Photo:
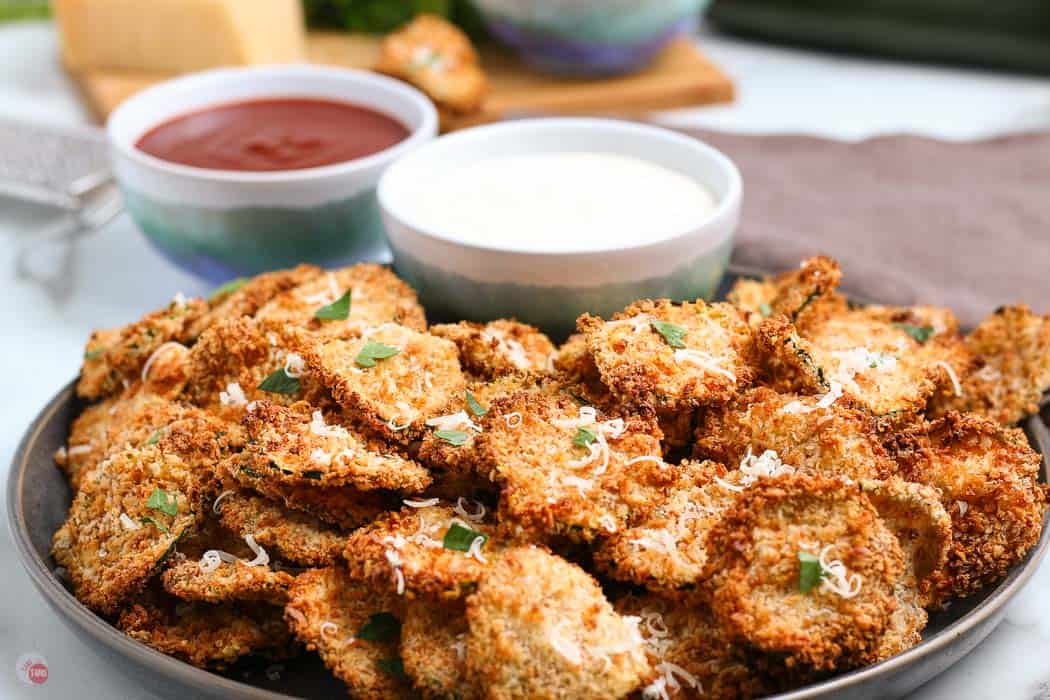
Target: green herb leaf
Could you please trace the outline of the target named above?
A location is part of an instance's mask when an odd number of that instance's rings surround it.
[[[159,440],[161,436],[162,432],[160,429],[156,429],[151,435],[146,442],[145,445],[152,445],[156,444]]]
[[[654,320],[651,323],[652,327],[661,335],[669,346],[676,349],[687,348],[683,340],[687,333],[687,329],[672,323]]]
[[[83,356],[85,360],[95,360],[100,358],[104,354],[105,350],[104,348],[97,348],[85,351],[84,356]]]
[[[279,368],[263,380],[257,387],[259,390],[274,393],[291,396],[297,394],[301,388],[301,383],[299,378],[290,376],[285,372],[284,368]]]
[[[483,538],[482,547],[489,537],[479,532],[463,526],[458,523],[452,523],[445,535],[443,539],[443,548],[451,550],[465,552],[469,551],[474,540],[479,537]]]
[[[809,553],[800,551],[797,555],[800,563],[799,584],[799,590],[803,593],[808,593],[818,584],[825,574],[817,556]]]
[[[214,304],[223,298],[237,291],[247,283],[250,279],[243,277],[238,277],[223,284],[216,288],[210,295],[208,300],[210,304]]]
[[[583,427],[579,427],[572,441],[574,445],[581,447],[587,447],[593,443],[597,439],[597,435],[592,431]]]
[[[401,623],[395,616],[388,612],[383,612],[370,615],[367,623],[361,627],[356,636],[359,639],[370,641],[387,642],[396,640],[400,634]]]
[[[400,352],[400,349],[392,346],[386,345],[380,342],[368,340],[355,359],[356,363],[363,367],[370,368],[376,366],[376,360],[387,359],[396,355]]]
[[[381,659],[376,662],[378,667],[389,675],[399,678],[407,678],[402,659],[397,657],[386,659]]]
[[[467,390],[465,393],[466,404],[471,412],[475,417],[482,417],[488,412],[477,400],[471,391]]]
[[[345,294],[337,300],[327,305],[322,307],[315,312],[314,317],[319,320],[346,320],[349,316],[351,304],[351,291],[347,290]]]
[[[155,488],[149,497],[146,503],[146,507],[151,509],[158,510],[168,515],[173,516],[177,515],[178,511],[178,507],[176,497],[159,488]]]
[[[435,436],[454,446],[461,446],[469,439],[469,435],[467,432],[454,430],[439,430],[435,432]]]
[[[773,312],[771,306],[767,303],[761,303],[758,307],[759,312],[761,313],[763,317],[767,317],[771,316]]]
[[[145,516],[140,518],[140,523],[152,525],[162,532],[167,533],[169,532],[168,528],[162,523],[149,516]]]
[[[920,344],[925,344],[935,333],[935,329],[931,326],[919,326],[903,323],[893,323],[895,327],[905,332]]]

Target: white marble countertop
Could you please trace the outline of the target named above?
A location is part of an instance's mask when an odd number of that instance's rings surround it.
[[[853,140],[886,132],[915,132],[950,139],[970,139],[1022,129],[1050,127],[1050,80],[968,70],[951,70],[766,47],[704,35],[700,39],[706,52],[738,80],[739,98],[734,105],[678,111],[660,116],[669,124],[754,132],[801,132]],[[0,325],[7,340],[0,345],[5,400],[0,403],[0,477],[5,475],[21,432],[45,401],[77,371],[83,342],[91,329],[123,323],[167,302],[177,290],[190,294],[204,291],[194,279],[170,267],[149,248],[125,216],[77,246],[73,268],[75,292],[69,302],[57,304],[37,285],[14,275],[16,246],[51,215],[34,208],[0,200]],[[6,512],[0,516],[0,662],[0,698],[151,698],[149,692],[125,680],[65,627],[38,596],[17,561],[6,529]],[[1045,565],[1010,607],[1006,620],[981,647],[915,694],[923,700],[1050,698],[1050,567]],[[59,67],[54,33],[47,23],[0,26],[0,116],[72,124],[88,120],[72,86]],[[31,652],[44,656],[50,669],[47,684],[31,687],[18,681],[15,668],[19,656]],[[45,272],[53,263],[53,251],[41,250],[34,258],[36,268]]]

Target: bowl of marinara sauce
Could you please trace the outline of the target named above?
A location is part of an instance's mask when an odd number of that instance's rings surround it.
[[[388,164],[437,135],[437,114],[431,102],[417,90],[401,82],[368,72],[306,65],[288,65],[212,70],[171,80],[134,95],[119,106],[107,123],[113,171],[133,220],[158,251],[175,264],[213,282],[307,262],[334,266],[361,260],[386,261],[388,256],[376,194],[378,179]]]

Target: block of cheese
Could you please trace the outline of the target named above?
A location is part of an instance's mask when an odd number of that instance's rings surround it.
[[[52,4],[59,27],[64,62],[72,69],[83,71],[101,69],[174,73],[198,70],[220,66],[303,61],[305,46],[305,28],[300,0],[54,0]]]

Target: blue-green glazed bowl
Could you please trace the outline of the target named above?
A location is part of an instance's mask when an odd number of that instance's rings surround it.
[[[603,119],[560,118],[513,121],[460,131],[431,142],[391,166],[380,181],[379,199],[397,273],[416,289],[423,304],[434,317],[481,321],[514,317],[538,327],[559,339],[574,331],[576,318],[585,311],[607,317],[639,298],[694,299],[713,295],[726,269],[738,221],[743,187],[737,168],[725,155],[693,138],[658,127]],[[420,183],[432,182],[456,168],[489,158],[564,151],[611,153],[643,159],[695,179],[711,191],[717,203],[714,212],[677,232],[656,234],[634,246],[552,251],[516,249],[499,244],[500,221],[493,221],[491,243],[484,245],[460,241],[453,231],[440,231],[429,225],[417,206]],[[459,201],[449,206],[471,206],[471,201]]]
[[[607,75],[632,71],[645,65],[676,36],[694,31],[701,15],[711,0],[474,0],[487,28],[503,42],[516,50],[525,62],[544,72],[573,75]]]
[[[436,136],[438,118],[431,102],[417,90],[398,81],[367,72],[315,66],[296,65],[225,69],[195,74],[164,83],[132,96],[113,113],[107,125],[113,170],[130,215],[151,244],[172,263],[212,282],[308,262],[331,266],[366,260],[385,262],[389,260],[376,193],[379,178],[390,163]],[[166,162],[138,150],[134,145],[145,132],[174,116],[220,104],[254,98],[309,97],[345,101],[385,113],[406,125],[410,137],[392,147],[371,156],[329,166],[279,172],[254,172],[211,170]]]

